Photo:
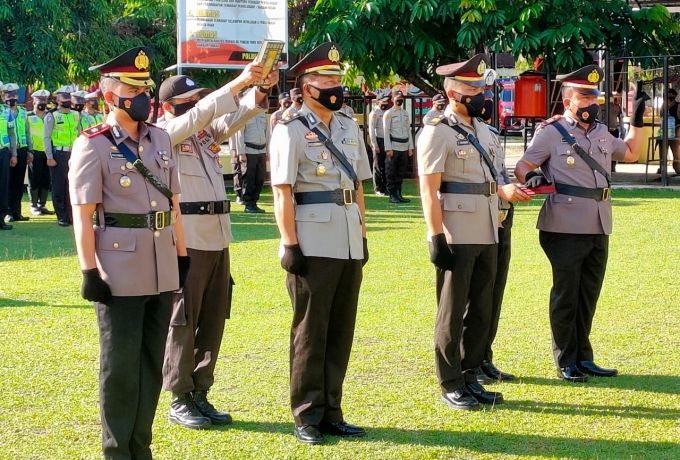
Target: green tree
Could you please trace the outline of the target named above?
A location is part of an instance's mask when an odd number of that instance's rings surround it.
[[[522,56],[530,61],[537,57],[543,57],[553,70],[570,71],[588,62],[587,49],[604,45],[614,54],[655,55],[669,53],[680,38],[680,25],[677,18],[671,16],[664,6],[634,11],[622,0],[470,0],[327,0],[317,3],[309,12],[297,45],[304,52],[324,41],[335,40],[342,45],[347,59],[363,72],[369,84],[384,81],[394,72],[432,95],[441,80],[435,73],[435,66],[464,59],[472,54],[485,51],[509,51],[516,57]]]

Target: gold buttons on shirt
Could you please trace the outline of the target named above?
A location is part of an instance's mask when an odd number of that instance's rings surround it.
[[[315,216],[315,214],[311,213],[310,216],[312,218],[316,217]]]
[[[157,239],[160,235],[160,230],[159,232],[158,230],[154,232],[154,235]]]
[[[133,169],[134,166],[133,165],[131,162],[127,162],[126,165],[125,165],[127,169]]]
[[[119,245],[118,243],[114,243],[113,246],[114,249],[116,249],[120,246]]]
[[[155,207],[154,208],[157,206],[157,202],[155,201],[151,201],[151,207]]]
[[[165,160],[167,161],[164,161],[165,166],[166,165],[169,165],[169,161]]]
[[[341,182],[341,187],[343,187],[344,189],[345,185],[345,182],[343,182],[345,181]]]
[[[123,171],[127,170],[126,169],[125,165],[123,165],[119,168]]]
[[[568,199],[568,202],[571,202],[572,200],[572,199],[570,196]]]
[[[140,145],[138,149],[139,153],[142,153],[144,150],[143,146]]]

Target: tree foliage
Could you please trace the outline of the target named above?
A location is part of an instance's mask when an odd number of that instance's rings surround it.
[[[650,55],[667,54],[676,47],[680,36],[680,23],[662,6],[634,11],[622,0],[339,0],[326,0],[317,2],[309,12],[298,45],[305,51],[327,40],[334,40],[342,45],[347,58],[363,72],[369,83],[383,81],[395,72],[431,94],[440,80],[433,71],[437,65],[464,59],[472,54],[485,51],[509,51],[516,57],[522,56],[529,61],[541,56],[552,70],[570,71],[589,62],[588,49],[605,46],[615,55]]]

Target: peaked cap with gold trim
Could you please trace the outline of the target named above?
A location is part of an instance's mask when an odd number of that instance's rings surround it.
[[[593,95],[598,96],[600,95],[599,84],[604,78],[604,72],[602,68],[593,64],[581,68],[569,74],[561,75],[557,75],[557,80],[561,80],[563,85],[572,87],[578,92],[585,95]]]
[[[154,85],[154,81],[150,76],[150,64],[153,57],[153,51],[147,47],[135,47],[125,52],[106,63],[90,67],[90,71],[98,70],[102,76],[112,78],[126,84],[133,86],[149,87]]]
[[[437,74],[453,79],[474,87],[481,87],[485,86],[484,76],[487,69],[490,65],[488,54],[477,54],[467,61],[440,66],[436,70]]]
[[[333,75],[343,75],[340,62],[342,57],[342,49],[339,44],[332,42],[326,42],[313,50],[287,71],[289,76],[301,76],[306,74]]]

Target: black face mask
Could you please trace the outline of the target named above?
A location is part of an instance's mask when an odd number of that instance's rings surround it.
[[[335,111],[339,110],[342,106],[344,102],[343,91],[343,87],[339,86],[328,89],[321,89],[314,86],[310,84],[311,87],[320,92],[318,98],[312,97],[313,99],[317,101],[323,106],[331,111]]]
[[[445,107],[445,104],[436,104],[435,106],[436,110],[443,111]]]
[[[84,104],[75,104],[74,106],[74,110],[81,112],[83,110],[84,106]]]
[[[592,104],[588,106],[583,108],[577,108],[576,115],[580,121],[584,123],[589,124],[593,123],[596,119],[599,113],[599,104]]]
[[[45,111],[46,109],[46,103],[41,103],[36,105],[37,110],[41,111]]]
[[[482,93],[472,96],[467,95],[463,95],[459,93],[460,98],[459,103],[463,104],[466,108],[469,116],[473,118],[482,116],[482,112],[484,108],[484,96]]]
[[[381,104],[380,107],[383,110],[387,110],[389,106],[389,104]]]
[[[150,95],[145,92],[143,92],[132,98],[125,98],[118,95],[118,108],[126,112],[133,121],[144,121],[148,119],[151,107]]]
[[[98,104],[94,103],[93,103],[89,105],[89,107],[96,111],[98,111]]]
[[[284,108],[288,108],[293,104],[290,102],[285,102],[284,104],[283,102],[283,106]]]
[[[176,104],[171,104],[174,108],[174,113],[172,113],[176,116],[180,116],[190,110],[196,105],[198,101],[190,101],[188,102]]]
[[[483,113],[482,113],[481,117],[485,122],[490,120],[492,116],[493,110],[493,100],[485,100],[484,103]]]
[[[303,103],[303,99],[302,96],[301,96],[294,98],[293,101],[298,104],[302,104]]]
[[[400,106],[402,106],[404,102],[404,100],[402,99],[399,99],[395,100],[395,105]]]
[[[16,104],[18,100],[13,98],[14,99],[8,99],[8,101],[7,102],[10,107],[14,107]]]
[[[64,102],[60,102],[59,104],[62,108],[69,109],[71,108],[71,101],[62,101]]]

